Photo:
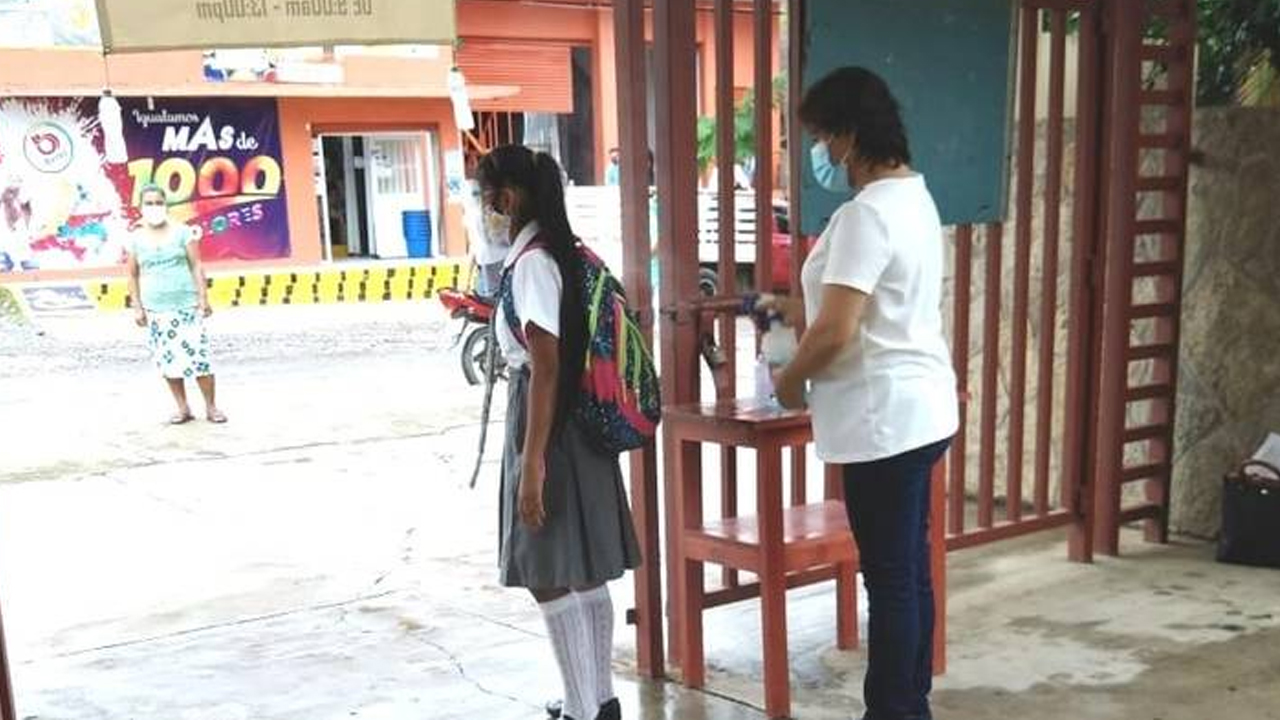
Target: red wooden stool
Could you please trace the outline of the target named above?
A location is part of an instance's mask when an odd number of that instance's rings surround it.
[[[664,420],[675,451],[675,476],[670,486],[673,496],[673,563],[669,574],[671,609],[679,615],[678,637],[673,638],[681,658],[685,686],[700,688],[705,682],[702,612],[707,608],[756,597],[761,597],[766,713],[771,718],[785,718],[791,713],[785,598],[786,590],[835,578],[837,585],[837,646],[842,649],[853,649],[858,640],[856,577],[857,555],[837,483],[828,482],[824,501],[783,508],[782,449],[804,447],[813,439],[808,414],[765,407],[759,402],[738,400],[665,409]],[[704,522],[701,472],[686,472],[686,463],[699,457],[702,442],[757,451],[757,515]],[[754,573],[760,581],[709,592],[704,586],[704,562]],[[791,482],[803,484],[804,477],[795,477]],[[803,498],[803,492],[793,492],[793,497]]]

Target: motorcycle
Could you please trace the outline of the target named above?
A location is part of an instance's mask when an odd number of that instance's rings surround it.
[[[462,291],[445,289],[438,292],[439,300],[453,319],[462,320],[462,325],[450,348],[461,346],[460,360],[463,373],[469,385],[475,386],[484,384],[488,375],[490,358],[493,358],[494,378],[506,379],[506,365],[492,332],[492,319],[495,313],[495,300],[473,291]],[[490,350],[491,342],[495,346]]]

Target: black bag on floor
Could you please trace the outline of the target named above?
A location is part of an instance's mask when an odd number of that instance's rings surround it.
[[[1245,463],[1236,471],[1227,475],[1224,480],[1222,529],[1217,555],[1219,561],[1229,563],[1280,569],[1280,469],[1260,461],[1252,460]]]

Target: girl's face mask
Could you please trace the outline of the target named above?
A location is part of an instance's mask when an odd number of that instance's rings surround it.
[[[486,205],[482,211],[485,237],[492,243],[496,245],[511,245],[511,221],[509,217]]]

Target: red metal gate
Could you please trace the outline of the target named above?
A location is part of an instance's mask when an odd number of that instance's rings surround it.
[[[957,227],[953,235],[952,334],[954,357],[962,394],[962,424],[951,455],[948,497],[948,547],[954,550],[1053,528],[1070,527],[1072,559],[1090,559],[1088,468],[1082,461],[1089,411],[1087,401],[1094,298],[1091,289],[1100,184],[1095,148],[1099,138],[1101,9],[1090,0],[1023,0],[1019,5],[1013,212],[1008,224]]]
[[[1117,554],[1121,525],[1143,519],[1148,541],[1167,541],[1182,272],[1193,83],[1196,8],[1190,0],[1100,3],[1089,0],[1022,0],[1019,7],[1017,107],[1013,212],[1009,224],[955,229],[953,348],[965,403],[961,431],[952,453],[948,500],[948,544],[954,550],[1048,529],[1069,527],[1069,557],[1087,562],[1095,551]],[[975,324],[974,305],[982,306]]]

